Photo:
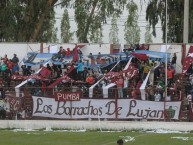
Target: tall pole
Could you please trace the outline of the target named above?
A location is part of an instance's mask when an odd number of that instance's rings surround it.
[[[167,60],[168,62],[167,57],[167,52],[168,52],[167,48],[168,50],[167,45],[167,0],[165,2],[165,9],[166,7],[165,11],[166,15],[165,16],[165,45],[166,49],[165,54],[165,90],[164,105],[164,118],[165,120],[167,116],[165,115],[167,115],[166,112],[166,104],[167,90]]]
[[[184,21],[183,36],[183,43],[188,43],[188,41],[189,37],[188,39],[189,33],[189,0],[184,0]]]

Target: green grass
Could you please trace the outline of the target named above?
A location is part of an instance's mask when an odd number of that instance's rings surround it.
[[[184,134],[174,133],[163,134],[153,133],[146,133],[141,131],[137,131],[111,132],[99,132],[95,131],[77,132],[73,132],[51,131],[21,131],[15,132],[11,130],[0,130],[0,145],[116,145],[116,140],[120,138],[127,139],[129,138],[127,137],[133,137],[135,141],[129,141],[124,143],[124,145],[185,145],[192,145],[193,143],[193,133],[182,133]],[[189,137],[192,139],[190,140],[182,140],[171,138],[173,137]]]

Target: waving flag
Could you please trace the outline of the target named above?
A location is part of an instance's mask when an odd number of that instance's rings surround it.
[[[137,58],[141,60],[147,60],[148,58],[149,57],[145,54],[140,53],[136,53],[132,52],[131,54]]]
[[[40,75],[44,78],[49,77],[51,74],[52,73],[51,70],[47,69],[49,68],[43,67],[42,68],[40,72]]]
[[[22,60],[24,65],[29,66],[33,66],[37,65],[44,64],[50,60],[52,58],[53,54],[51,53],[37,53],[32,52],[28,53],[26,57]]]
[[[85,46],[86,45],[76,45],[74,49],[73,50],[73,61],[76,62],[79,60],[78,53],[78,49],[79,49]]]
[[[185,74],[189,68],[191,64],[192,62],[193,64],[193,46],[190,46],[189,51],[185,59],[184,60],[183,65],[182,74]]]

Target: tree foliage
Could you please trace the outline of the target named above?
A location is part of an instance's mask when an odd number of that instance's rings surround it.
[[[124,7],[127,1],[128,0],[75,0],[74,4],[75,12],[75,20],[77,23],[77,37],[80,43],[81,42],[87,43],[89,42],[88,37],[90,34],[89,32],[94,29],[96,30],[101,28],[102,24],[106,23],[106,18],[112,16],[113,13],[117,13],[119,15],[121,14]]]
[[[118,14],[114,13],[111,20],[111,28],[109,34],[109,42],[112,44],[118,44],[119,42],[118,35],[119,29],[117,25],[117,15]]]
[[[55,14],[54,12],[50,15],[50,19],[48,23],[44,24],[40,30],[38,37],[37,35],[37,40],[41,40],[41,42],[45,42],[56,43],[58,42],[57,34],[58,30],[59,29],[55,28],[54,24],[55,26]]]
[[[42,41],[46,42],[51,41],[49,37],[53,38],[52,34],[55,35],[53,32],[56,29],[53,29],[54,17],[54,9],[53,7],[57,0],[3,0],[3,2],[1,2],[1,9],[0,13],[1,23],[0,28],[1,26],[1,41],[12,41],[16,42],[21,41],[19,42],[31,41],[33,42],[38,41]]]
[[[168,42],[172,42],[181,43],[183,42],[183,32],[184,12],[184,0],[168,0],[167,7],[167,13],[168,13],[167,17],[167,21],[168,33],[167,32],[168,37],[168,39],[167,37]],[[159,21],[160,20],[161,22],[163,34],[162,38],[165,43],[166,23],[166,0],[150,0],[147,7],[146,14],[146,19],[149,23],[150,25],[153,29],[153,35],[156,36],[156,25]],[[190,19],[189,28],[189,42],[193,42],[192,38],[193,34],[193,19],[192,21],[193,15],[193,1],[190,0],[190,6],[189,11],[190,9],[189,15],[190,13],[189,21]]]
[[[54,8],[55,5],[62,5],[62,7],[73,7],[75,10],[75,20],[77,23],[77,37],[80,42],[89,42],[90,35],[92,35],[99,30],[101,30],[102,24],[106,22],[106,18],[111,16],[115,12],[120,15],[127,1],[128,0],[72,0],[74,1],[68,0],[1,0],[0,5],[1,5],[0,16],[1,19],[0,26],[1,29],[0,36],[1,41],[16,41],[14,42],[22,41],[20,42],[30,41],[34,42],[39,41],[51,41],[44,36],[47,34],[51,35],[50,30],[49,31],[46,29],[50,29],[54,21],[52,20],[53,16]],[[52,29],[55,36],[56,29]]]
[[[68,10],[66,9],[64,9],[64,11],[61,23],[61,42],[64,43],[69,43],[72,39],[73,34],[74,33],[70,32],[71,25],[70,27],[69,17]]]
[[[103,32],[102,34],[103,30],[101,26],[100,29],[99,27],[96,31],[94,28],[93,32],[91,29],[90,41],[93,43],[102,43]]]
[[[138,44],[140,40],[140,29],[138,25],[138,8],[137,4],[132,1],[134,0],[130,1],[127,5],[127,9],[129,14],[128,15],[127,21],[125,23],[125,34],[124,34],[126,42],[128,43],[126,44]]]
[[[145,39],[145,43],[152,43],[153,42],[152,39],[152,35],[150,31],[150,27],[148,23],[146,26]]]

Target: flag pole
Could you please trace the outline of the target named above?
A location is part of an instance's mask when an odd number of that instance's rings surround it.
[[[167,60],[168,62],[167,57],[167,51],[168,53],[167,46],[167,0],[166,1],[165,6],[166,4],[166,10],[165,11],[166,13],[165,18],[166,16],[165,21],[165,32],[166,30],[165,35],[165,45],[166,49],[165,53],[166,51],[165,58],[165,90],[164,105],[164,119],[165,121],[167,116],[166,111],[166,104],[167,90],[167,82],[168,84],[167,79]]]
[[[183,43],[187,44],[188,43],[189,35],[189,2],[190,4],[189,0],[184,0],[184,20],[183,35]]]

